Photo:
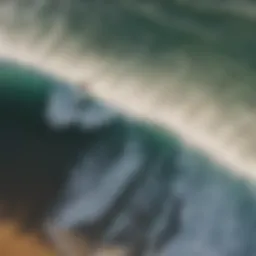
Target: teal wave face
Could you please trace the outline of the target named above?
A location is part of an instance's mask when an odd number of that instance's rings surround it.
[[[28,117],[37,119],[41,117],[40,113],[43,109],[45,102],[46,98],[53,86],[55,86],[59,83],[53,79],[42,74],[31,67],[27,66],[23,66],[13,62],[2,60],[0,64],[0,95],[1,115],[5,114],[11,116],[15,113],[18,114],[18,113],[22,114],[24,119],[27,115]]]

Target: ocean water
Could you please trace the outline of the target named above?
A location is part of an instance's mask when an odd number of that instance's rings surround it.
[[[255,128],[255,29],[254,1],[240,2],[222,2],[213,5],[210,0],[203,4],[199,1],[53,1],[12,1],[0,3],[0,56],[2,60],[0,67],[0,111],[2,118],[2,164],[6,164],[5,158],[16,148],[16,162],[8,167],[27,165],[27,174],[20,172],[15,181],[8,175],[2,179],[13,183],[21,181],[12,200],[16,200],[21,194],[32,166],[42,172],[36,180],[30,179],[28,194],[24,193],[23,198],[37,189],[39,195],[46,195],[38,187],[39,181],[50,182],[56,198],[51,209],[50,221],[58,227],[78,231],[104,243],[134,248],[134,254],[169,256],[175,255],[222,256],[253,256],[256,252],[254,243],[255,229]],[[65,84],[83,85],[88,93],[73,89]],[[49,209],[48,200],[36,214],[36,218]],[[29,151],[25,151],[25,139],[31,142]],[[65,184],[62,192],[55,194],[61,184]],[[27,162],[18,157],[22,149],[26,153],[22,156]],[[32,164],[29,160],[32,152],[35,160]],[[4,148],[11,140],[13,147]],[[46,175],[42,167],[49,168]],[[61,176],[62,167],[66,171]],[[9,190],[4,185],[3,192]],[[73,175],[67,176],[71,169]],[[36,204],[27,205],[33,208]]]
[[[256,219],[255,188],[246,178],[237,177],[226,167],[215,162],[203,151],[187,145],[176,135],[150,123],[124,115],[121,110],[113,109],[107,104],[76,87],[67,85],[63,80],[58,80],[27,67],[2,62],[0,74],[1,118],[1,169],[6,171],[1,173],[1,200],[7,201],[9,213],[14,215],[18,213],[17,207],[24,203],[23,207],[27,207],[28,217],[25,224],[32,227],[37,221],[42,226],[49,222],[55,227],[77,233],[103,243],[125,247],[131,250],[132,255],[173,255],[224,256],[229,255],[246,256],[254,255],[256,251],[254,240],[256,228],[255,223]]]

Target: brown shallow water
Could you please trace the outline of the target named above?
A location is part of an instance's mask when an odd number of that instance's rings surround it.
[[[6,223],[1,224],[0,222],[0,255],[3,256],[55,256],[56,254],[49,248],[45,245],[40,243],[33,235],[25,235],[17,231],[17,230],[13,225]]]
[[[32,235],[29,235],[19,232],[15,225],[8,223],[0,223],[0,255],[3,256],[56,256],[57,254],[52,248],[45,243],[40,242],[39,239]],[[96,255],[115,256],[123,256],[125,252],[119,248],[105,247],[97,249]],[[88,250],[80,252],[79,250],[74,250],[74,255],[78,256],[82,255],[83,256],[87,255],[89,256],[90,254]]]

